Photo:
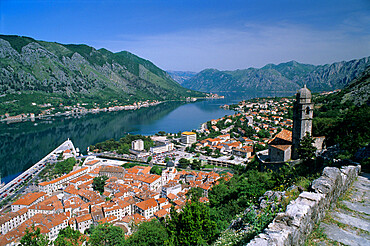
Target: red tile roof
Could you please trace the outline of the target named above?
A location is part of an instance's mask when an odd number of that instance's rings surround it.
[[[137,203],[136,206],[143,210],[146,210],[157,206],[157,203],[155,199],[153,198]]]
[[[47,194],[44,192],[36,192],[34,193],[28,193],[23,196],[12,204],[13,205],[23,205],[28,206],[30,205],[34,202],[41,197],[45,196]]]

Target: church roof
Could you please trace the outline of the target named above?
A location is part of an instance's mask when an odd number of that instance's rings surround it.
[[[286,130],[287,129],[282,129],[282,131],[277,134],[269,143],[269,144],[278,145],[284,144],[288,144],[292,142],[292,131]]]
[[[290,148],[292,145],[270,145],[271,147],[284,151]]]

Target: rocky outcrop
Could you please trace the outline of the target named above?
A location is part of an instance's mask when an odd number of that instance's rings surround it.
[[[312,230],[315,224],[321,221],[327,211],[348,188],[350,184],[354,181],[361,171],[361,166],[346,166],[339,169],[335,167],[327,167],[324,169],[321,177],[313,181],[311,187],[311,192],[302,192],[296,200],[290,202],[286,209],[286,211],[278,214],[265,230],[251,241],[248,245],[251,246],[265,246],[277,245],[275,246],[296,245],[302,245]]]

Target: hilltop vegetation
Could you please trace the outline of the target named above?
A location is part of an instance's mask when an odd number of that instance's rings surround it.
[[[339,158],[353,158],[356,151],[360,148],[368,146],[370,141],[370,98],[370,68],[367,68],[360,76],[349,83],[344,89],[339,92],[333,93],[328,95],[318,96],[314,98],[316,106],[314,111],[313,130],[313,134],[317,136],[326,136],[327,145],[330,146],[338,143],[342,151]]]
[[[87,45],[63,44],[35,40],[31,38],[11,35],[0,35],[0,92],[2,96],[0,102],[0,113],[14,111],[19,112],[18,108],[29,110],[35,109],[31,103],[44,104],[50,101],[55,105],[62,103],[66,105],[79,102],[104,104],[110,102],[125,104],[136,101],[149,99],[156,100],[184,99],[190,96],[203,96],[204,93],[196,92],[182,87],[171,78],[167,73],[148,61],[126,51],[114,53],[104,49],[97,50]]]
[[[253,68],[244,69],[232,71],[221,71],[214,69],[206,69],[181,83],[184,87],[205,92],[243,91],[254,92],[261,92],[290,91],[294,92],[305,84],[313,91],[322,91],[340,89],[344,87],[351,81],[357,77],[370,65],[370,61],[369,56],[361,59],[344,62],[338,62],[331,64],[316,66],[308,64],[303,64],[293,61],[276,65],[274,64],[269,64],[259,69]]]

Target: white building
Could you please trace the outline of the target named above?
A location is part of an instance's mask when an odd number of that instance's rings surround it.
[[[144,149],[144,141],[142,139],[139,139],[132,141],[131,146],[132,144],[132,149],[138,151],[143,151]]]
[[[82,233],[84,233],[85,230],[91,228],[89,227],[93,224],[93,220],[91,214],[84,214],[86,215],[82,215],[78,217],[76,217],[76,219],[77,229]]]
[[[162,183],[162,177],[158,175],[150,175],[150,176],[142,180],[142,184],[146,184],[149,188],[150,190],[155,191],[159,189]]]
[[[156,146],[152,147],[150,147],[150,152],[154,154],[162,153],[172,151],[174,148],[174,144],[168,141],[164,142],[156,142]]]
[[[162,186],[166,184],[171,180],[175,180],[173,179],[175,178],[177,174],[177,170],[176,169],[173,165],[173,163],[174,162],[170,162],[172,165],[172,166],[167,165],[167,168],[164,170],[163,170],[161,175],[162,179]]]
[[[145,217],[145,219],[148,219],[154,216],[154,213],[158,211],[158,205],[155,199],[153,198],[137,203],[135,206],[136,209],[135,209],[137,213]]]
[[[175,195],[177,195],[180,191],[181,193],[182,188],[180,183],[172,182],[171,182],[163,186],[162,187],[162,192],[161,196],[164,197],[166,197],[171,193]]]
[[[15,212],[23,208],[28,208],[33,205],[38,203],[44,200],[45,198],[46,193],[44,192],[36,192],[34,193],[28,193],[16,201],[11,205],[11,211],[14,212]]]
[[[194,132],[183,132],[181,135],[181,142],[185,144],[192,145],[190,144],[196,143],[196,133]]]
[[[59,189],[63,189],[69,185],[69,181],[79,177],[86,174],[89,170],[88,167],[83,167],[83,168],[73,171],[68,174],[62,176],[53,180],[46,182],[42,182],[38,184],[39,190],[43,192],[45,192],[49,195],[51,195],[51,194]]]
[[[0,230],[1,234],[5,235],[7,233],[17,227],[25,221],[29,219],[29,215],[28,210],[27,208],[22,208],[24,209],[21,209],[16,212],[4,213],[6,214],[1,214],[0,219]]]

